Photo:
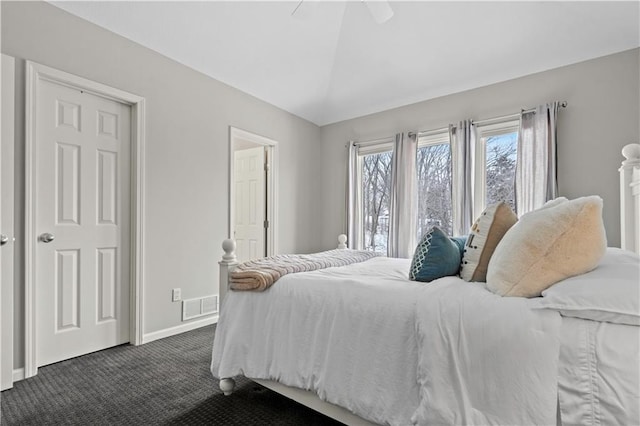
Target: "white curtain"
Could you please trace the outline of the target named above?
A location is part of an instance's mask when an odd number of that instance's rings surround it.
[[[358,147],[352,140],[348,145],[347,185],[346,191],[347,223],[347,244],[350,249],[362,249],[362,216],[358,198],[360,193],[358,186],[359,181],[357,164],[358,158]]]
[[[476,133],[476,129],[471,120],[464,120],[455,125],[449,125],[449,133],[452,158],[452,210],[453,224],[452,231],[454,236],[459,236],[468,234],[473,221],[473,194],[475,170],[474,165]]]
[[[417,209],[417,176],[416,172],[417,136],[414,132],[407,135],[397,134],[395,139],[391,171],[391,192],[389,222],[389,231],[387,253],[389,257],[412,258],[416,243]]]
[[[539,106],[533,111],[522,113],[518,140],[515,185],[515,193],[516,209],[519,216],[536,209],[540,207],[547,201],[557,197],[557,178],[556,174],[557,166],[556,149],[557,137],[556,132],[559,103],[554,102]]]

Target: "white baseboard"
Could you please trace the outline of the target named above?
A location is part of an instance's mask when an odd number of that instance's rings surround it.
[[[13,369],[13,382],[15,382],[20,381],[25,379],[25,372],[24,368]]]
[[[12,372],[12,377],[11,381],[3,381],[1,388],[0,386],[0,391],[4,391],[13,387],[13,383],[24,379],[24,368],[20,368],[18,369],[14,369]]]
[[[209,325],[214,324],[218,322],[218,314],[202,319],[193,321],[173,327],[149,333],[143,334],[141,344],[143,344],[167,337],[179,334]]]

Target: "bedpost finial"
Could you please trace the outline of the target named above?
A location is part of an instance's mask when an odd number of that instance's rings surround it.
[[[344,234],[340,234],[338,237],[338,249],[346,249],[347,247],[347,236]]]
[[[236,260],[235,250],[236,246],[235,241],[231,239],[225,239],[222,243],[222,249],[223,249],[225,253],[223,256],[223,261],[232,262]]]
[[[634,143],[633,143],[625,145],[622,149],[622,154],[625,158],[625,161],[636,161],[640,160],[640,144]]]

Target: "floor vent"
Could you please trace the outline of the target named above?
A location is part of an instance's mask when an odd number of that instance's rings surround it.
[[[218,312],[218,295],[207,296],[199,298],[183,300],[182,307],[182,321],[185,321],[207,315],[213,314]]]

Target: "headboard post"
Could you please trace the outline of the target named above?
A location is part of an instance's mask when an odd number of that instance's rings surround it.
[[[619,170],[620,174],[621,208],[621,248],[640,254],[640,144],[628,144],[622,148],[622,155],[625,157]]]
[[[220,272],[219,289],[219,312],[220,310],[229,286],[229,274],[238,264],[235,252],[236,245],[234,240],[230,239],[227,239],[222,242],[222,248],[225,253],[219,263]]]
[[[347,243],[347,236],[344,234],[340,234],[338,237],[338,244],[337,248],[340,249],[346,249],[348,248]]]

